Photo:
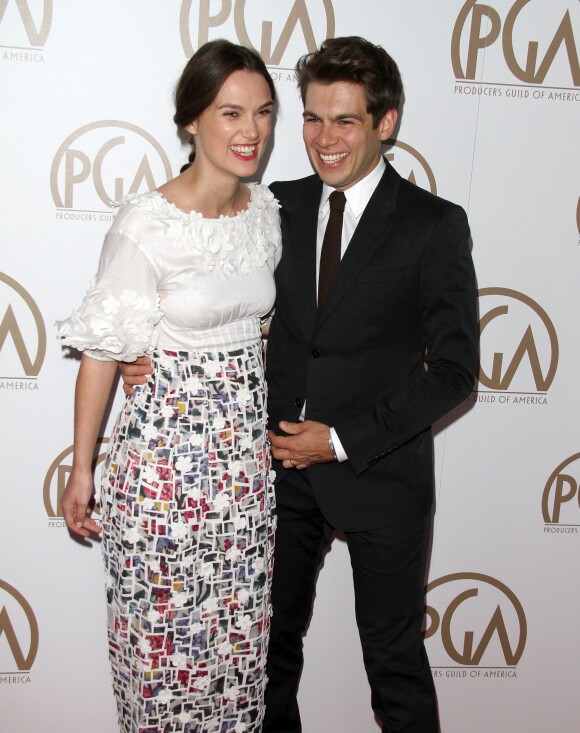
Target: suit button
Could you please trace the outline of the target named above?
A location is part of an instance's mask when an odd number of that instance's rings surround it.
[[[315,358],[319,358],[320,356],[320,351],[318,348],[314,348],[311,353],[312,357]]]
[[[301,408],[302,406],[302,401],[300,398],[296,398],[296,399],[294,402],[294,403],[297,408]]]

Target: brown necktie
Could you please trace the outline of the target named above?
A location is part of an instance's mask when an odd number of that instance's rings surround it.
[[[318,293],[318,312],[321,311],[330,290],[341,259],[341,247],[343,216],[346,200],[344,192],[336,190],[329,196],[330,212],[323,240],[320,259]]]

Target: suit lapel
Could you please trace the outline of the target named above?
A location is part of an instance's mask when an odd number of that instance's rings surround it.
[[[323,309],[316,322],[316,331],[320,328],[346,293],[365,264],[385,242],[391,227],[390,219],[396,208],[396,199],[401,178],[387,162],[387,168],[364,211],[340,264],[337,274]]]
[[[316,244],[318,213],[322,188],[322,184],[319,179],[313,177],[311,185],[306,186],[299,201],[294,209],[288,209],[287,214],[285,231],[286,239],[282,242],[286,253],[290,252],[293,258],[296,274],[296,286],[304,316],[302,321],[307,332],[311,334],[314,327],[316,316]]]

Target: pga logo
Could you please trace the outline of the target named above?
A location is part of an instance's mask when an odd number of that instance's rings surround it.
[[[447,667],[452,663],[463,666],[513,667],[518,664],[524,651],[527,635],[527,622],[522,604],[510,588],[495,578],[481,573],[454,573],[435,580],[427,586],[427,604],[426,609],[427,623],[425,638],[428,643],[429,656],[433,667]]]
[[[580,28],[580,4],[575,0],[500,0],[491,4],[468,0],[462,6],[453,29],[451,57],[456,80],[474,81],[478,79],[487,83],[523,83],[527,85],[549,85],[568,88],[580,86],[580,68],[577,43],[574,30]],[[485,79],[479,78],[483,72]],[[485,56],[485,69],[482,64]]]
[[[168,156],[154,137],[145,130],[131,123],[114,120],[104,120],[87,124],[68,135],[56,152],[51,169],[50,181],[52,197],[57,209],[108,212],[112,203],[120,201],[127,195],[153,190],[173,176]]]
[[[36,49],[42,49],[46,43],[51,29],[53,10],[53,0],[0,0],[0,46]]]
[[[479,323],[480,339],[479,367],[477,377],[481,387],[493,391],[510,391],[516,393],[547,393],[555,377],[559,358],[559,344],[556,330],[547,312],[535,301],[527,295],[509,288],[490,287],[479,290],[480,319]]]
[[[183,0],[180,15],[180,32],[183,49],[188,58],[202,45],[210,40],[227,37],[246,47],[258,51],[268,66],[293,68],[298,58],[307,53],[314,52],[322,41],[335,36],[335,14],[332,0],[278,0],[274,3],[269,0],[252,0],[251,4],[243,0],[218,0],[214,2],[207,0]]]
[[[47,344],[46,328],[40,309],[28,291],[18,282],[6,274],[0,272],[0,363],[3,376],[10,379],[26,377],[32,379],[37,379],[44,362]]]
[[[545,524],[580,525],[580,452],[571,456],[558,465],[546,482],[542,496],[542,513]]]
[[[37,620],[31,605],[21,592],[0,578],[0,672],[19,672],[31,670],[37,655],[39,644],[39,628]]]

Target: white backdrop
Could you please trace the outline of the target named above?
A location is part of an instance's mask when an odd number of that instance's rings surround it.
[[[187,58],[204,40],[223,37],[259,48],[275,76],[281,99],[273,149],[261,180],[299,178],[310,171],[301,140],[300,107],[292,72],[295,59],[328,36],[358,34],[384,46],[400,64],[407,96],[396,144],[385,150],[401,174],[464,206],[469,213],[480,292],[481,350],[478,386],[468,401],[436,426],[436,513],[427,591],[427,640],[445,733],[572,732],[578,730],[579,600],[580,452],[578,418],[579,210],[578,168],[580,3],[576,0],[497,0],[488,4],[459,0],[122,0],[0,0],[0,177],[2,262],[0,268],[0,398],[2,406],[2,453],[0,533],[0,727],[8,733],[41,730],[54,733],[115,731],[115,715],[106,654],[104,597],[99,549],[72,541],[58,515],[57,503],[71,462],[73,389],[78,362],[65,358],[55,339],[54,323],[78,304],[95,269],[103,236],[113,216],[108,200],[157,186],[176,173],[187,156],[172,124],[171,90]],[[355,625],[349,563],[344,543],[336,540],[321,572],[313,618],[306,640],[306,662],[300,693],[305,733],[376,733]]]

